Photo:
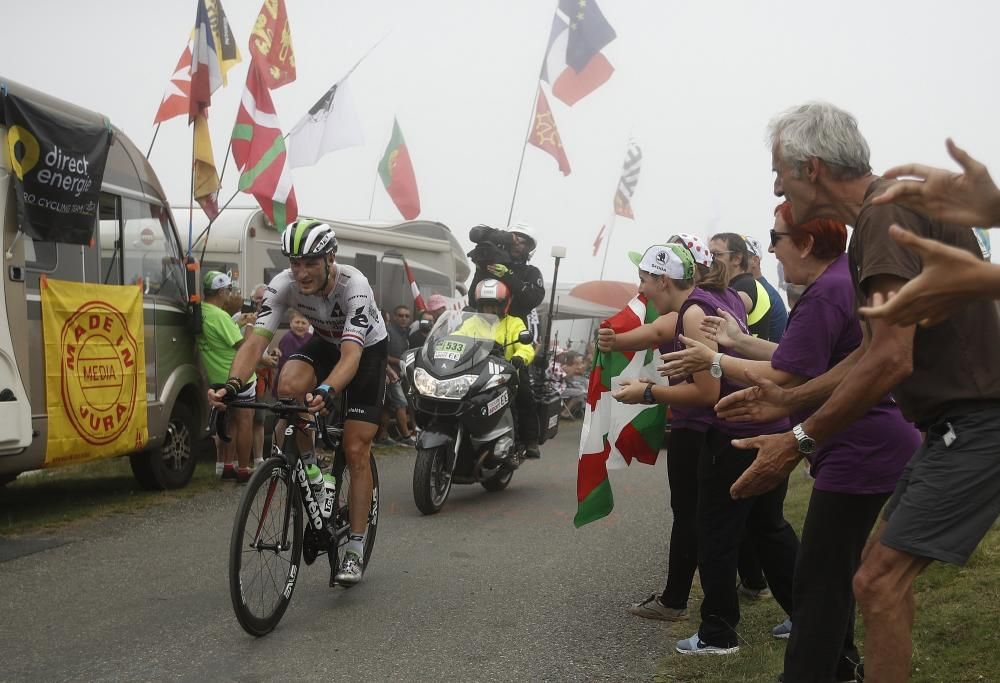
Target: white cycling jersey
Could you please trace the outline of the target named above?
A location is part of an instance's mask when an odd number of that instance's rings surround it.
[[[287,269],[275,276],[267,287],[254,327],[254,332],[271,339],[285,315],[286,309],[295,308],[312,323],[314,334],[325,341],[338,346],[344,341],[354,342],[366,348],[387,338],[387,329],[375,301],[372,289],[365,276],[357,269],[351,266],[336,264],[336,282],[329,295],[303,295],[299,290],[291,274],[291,269]]]

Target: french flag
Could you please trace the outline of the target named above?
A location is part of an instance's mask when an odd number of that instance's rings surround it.
[[[602,48],[615,39],[616,33],[604,17],[595,0],[560,0],[553,22],[546,57],[542,67],[541,80],[549,83],[553,96],[571,106],[608,80],[615,69],[601,52]]]
[[[205,0],[199,0],[192,45],[190,92],[189,125],[196,117],[211,105],[211,96],[223,83],[222,72],[215,44]]]

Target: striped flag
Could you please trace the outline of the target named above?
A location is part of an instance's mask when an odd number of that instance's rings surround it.
[[[256,60],[252,60],[232,137],[232,155],[240,171],[239,189],[254,196],[272,223],[280,232],[297,217],[297,204],[283,136],[271,97]]]
[[[554,96],[571,106],[611,78],[614,69],[601,50],[616,37],[616,33],[604,17],[595,0],[560,0],[553,21],[546,55],[541,74],[541,80],[549,83]]]
[[[426,306],[412,272],[404,256],[402,260],[404,267],[406,276],[410,286],[416,308],[419,313],[427,310]]]
[[[192,56],[190,78],[189,124],[194,122],[196,117],[211,105],[211,96],[223,83],[222,71],[209,16],[205,0],[199,0],[192,42]]]
[[[626,218],[635,219],[631,204],[631,200],[635,191],[640,170],[642,155],[641,149],[635,141],[629,141],[622,173],[614,199],[615,214]]]
[[[612,381],[616,379],[648,379],[660,384],[667,383],[656,372],[656,355],[652,349],[644,352],[596,352],[590,377],[579,451],[577,488],[578,508],[574,521],[576,528],[600,519],[612,512],[614,504],[607,470],[624,468],[634,460],[654,465],[662,444],[666,415],[666,405],[630,405],[617,402],[611,395]],[[631,300],[624,309],[601,324],[614,330],[619,334],[653,321],[659,316],[640,294]]]

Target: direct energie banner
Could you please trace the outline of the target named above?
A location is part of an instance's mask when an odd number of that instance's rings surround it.
[[[43,279],[41,290],[48,424],[45,467],[74,464],[139,450],[148,442],[144,344],[142,287],[88,284]]]

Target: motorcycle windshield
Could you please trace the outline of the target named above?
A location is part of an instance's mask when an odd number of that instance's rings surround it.
[[[448,311],[441,315],[430,332],[421,351],[424,364],[440,376],[465,373],[484,360],[491,354],[494,348],[496,331],[499,320],[496,316],[472,311]]]

